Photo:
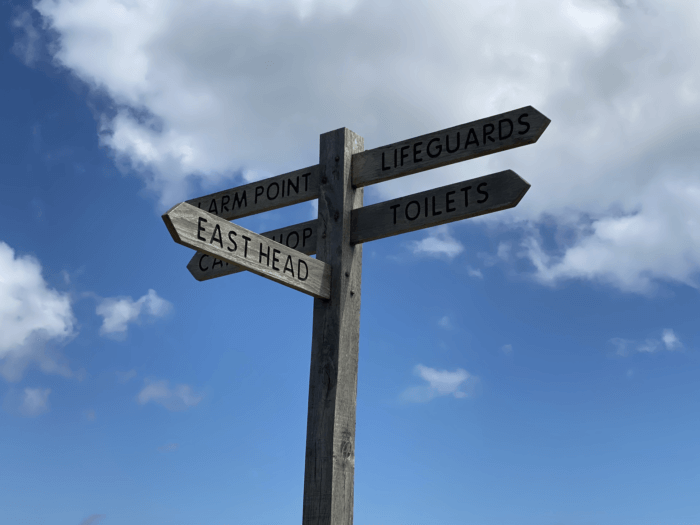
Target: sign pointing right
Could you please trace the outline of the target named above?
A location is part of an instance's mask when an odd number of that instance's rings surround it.
[[[361,187],[463,161],[534,143],[538,140],[550,123],[549,119],[530,105],[522,108],[392,144],[357,153],[352,158],[352,183],[354,187]]]
[[[477,216],[516,207],[531,185],[510,169],[500,172],[438,188],[357,209],[352,211],[351,243],[357,244]]]

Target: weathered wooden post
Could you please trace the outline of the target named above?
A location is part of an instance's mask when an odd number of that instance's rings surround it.
[[[186,266],[197,280],[203,281],[247,270],[314,297],[314,301],[302,525],[353,525],[356,402],[361,291],[362,243],[515,207],[531,186],[516,173],[508,170],[363,207],[364,186],[535,143],[551,121],[532,107],[527,107],[365,151],[362,137],[345,128],[320,135],[320,164],[178,204],[162,216],[175,242],[199,251]],[[227,221],[318,198],[318,219],[259,234]]]
[[[363,188],[353,189],[351,182],[351,156],[364,150],[363,138],[345,128],[321,134],[319,167],[320,176],[317,231],[317,258],[331,266],[331,299],[314,299],[312,344],[309,392],[302,525],[352,525],[353,519],[356,408],[362,261],[362,244],[351,245],[351,211],[363,205]]]

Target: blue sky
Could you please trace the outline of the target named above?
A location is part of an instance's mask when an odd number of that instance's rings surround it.
[[[553,121],[537,144],[368,187],[366,205],[511,168],[533,185],[516,209],[364,245],[355,478],[356,525],[700,525],[700,322],[700,193],[698,139],[700,131],[699,6],[683,1],[586,0],[393,2],[101,0],[0,1],[0,513],[0,523],[70,525],[281,524],[301,521],[312,311],[312,298],[247,272],[199,283],[184,268],[193,252],[173,242],[159,215],[180,201],[318,163],[319,134],[345,126],[363,136],[368,149],[532,104]],[[317,213],[312,202],[238,220],[257,233],[309,220]]]

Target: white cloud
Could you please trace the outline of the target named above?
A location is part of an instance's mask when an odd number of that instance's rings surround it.
[[[99,334],[120,337],[125,336],[129,324],[144,318],[155,318],[165,316],[170,310],[172,306],[169,302],[159,297],[155,291],[150,289],[147,294],[135,301],[131,297],[109,298],[103,299],[97,307],[96,313],[104,318]]]
[[[667,350],[674,350],[682,348],[682,345],[680,341],[677,337],[672,329],[665,329],[662,336],[662,340]]]
[[[466,370],[459,368],[452,372],[445,370],[437,370],[420,364],[415,367],[414,372],[429,384],[407,388],[401,395],[402,400],[409,402],[426,402],[436,397],[441,396],[451,395],[456,398],[464,398],[473,395],[478,384],[478,378],[468,373]]]
[[[450,318],[447,316],[443,316],[438,322],[439,326],[443,328],[449,328],[452,326],[451,323]]]
[[[44,413],[49,410],[48,399],[51,389],[31,388],[25,388],[22,402],[19,409],[22,414],[29,417],[34,417]]]
[[[130,381],[131,379],[135,378],[137,374],[136,370],[132,369],[128,371],[116,371],[115,373],[117,377],[117,380],[121,383],[126,383]]]
[[[432,256],[441,257],[453,258],[464,250],[460,242],[450,235],[446,226],[442,226],[431,229],[427,237],[419,241],[414,241],[409,244],[414,254],[424,254]]]
[[[547,247],[533,236],[524,253],[535,263],[537,279],[550,285],[568,279],[598,280],[627,291],[645,292],[658,280],[695,285],[700,263],[700,156],[695,142],[700,130],[699,3],[676,0],[655,3],[583,0],[464,2],[460,0],[356,2],[208,0],[40,0],[34,3],[44,22],[60,36],[55,60],[92,86],[101,89],[116,102],[116,111],[101,118],[101,141],[119,158],[132,164],[167,207],[188,195],[191,180],[215,189],[237,173],[246,181],[317,163],[319,134],[345,125],[362,135],[369,148],[531,104],[553,120],[538,144],[394,181],[367,192],[371,198],[396,196],[508,168],[513,168],[533,185],[518,207],[474,220],[539,227],[553,219],[555,229],[569,232]],[[433,239],[420,248],[429,253],[444,253]]]
[[[66,341],[74,335],[74,318],[69,296],[48,287],[42,276],[41,264],[30,256],[16,257],[14,251],[6,244],[0,241],[0,328],[0,373],[6,380],[17,381],[21,378],[26,367],[34,361],[43,372],[60,374],[69,377],[74,375],[57,350],[50,348],[46,343]]]
[[[620,338],[613,338],[609,341],[615,348],[615,353],[619,356],[626,357],[636,352],[649,354],[658,352],[663,350],[672,351],[683,349],[683,345],[672,329],[664,329],[660,339],[648,338],[641,342],[636,343],[632,340]]]
[[[12,25],[16,33],[16,39],[12,47],[12,52],[28,66],[33,66],[38,59],[39,51],[39,45],[41,37],[38,29],[34,27],[31,13],[27,11],[22,11],[12,20]]]
[[[181,411],[195,406],[204,398],[203,394],[196,394],[189,385],[180,384],[170,388],[168,380],[160,380],[156,381],[145,379],[143,388],[137,397],[138,403],[143,405],[149,402],[154,402],[163,406],[167,409],[173,411]]]
[[[467,271],[469,276],[481,279],[483,279],[483,274],[480,269],[476,269],[469,267],[467,267]]]
[[[511,344],[506,344],[501,347],[501,351],[505,354],[507,354],[507,355],[512,353],[513,349]]]

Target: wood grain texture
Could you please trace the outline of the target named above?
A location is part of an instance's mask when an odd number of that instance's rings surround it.
[[[306,255],[314,255],[316,251],[316,220],[310,221],[262,233],[262,236],[281,243]],[[194,278],[199,281],[204,281],[244,271],[246,268],[214,258],[204,252],[197,252],[186,266]]]
[[[439,167],[534,143],[538,140],[551,121],[531,106],[523,108],[377,148],[365,151],[354,156],[352,162],[352,182],[354,187],[361,187]]]
[[[187,203],[227,220],[231,220],[315,199],[318,195],[318,165],[273,177],[186,201]]]
[[[404,233],[507,209],[515,207],[531,186],[511,169],[489,175],[442,187],[353,210],[352,219],[351,243],[362,243]]]
[[[363,138],[344,128],[321,135],[320,146],[320,188],[318,212],[317,258],[329,264],[332,269],[331,297],[327,301],[316,299],[314,303],[303,503],[302,525],[351,525],[353,521],[356,402],[361,289],[362,247],[350,245],[351,211],[362,206],[363,189],[353,189],[351,182],[351,163],[353,155],[363,150]]]
[[[241,266],[252,272],[318,298],[326,299],[330,297],[331,276],[331,266],[299,252],[197,208],[187,203],[181,203],[166,212],[162,217],[175,242],[208,254],[213,257]]]

